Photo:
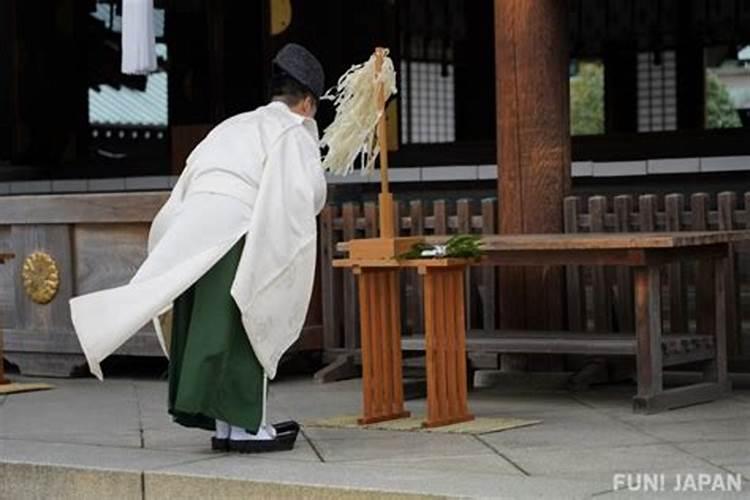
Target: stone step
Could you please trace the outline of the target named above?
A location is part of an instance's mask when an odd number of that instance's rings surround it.
[[[289,470],[289,481],[255,478],[223,477],[218,469],[216,475],[205,475],[171,472],[104,469],[39,463],[5,462],[0,461],[0,498],[22,500],[26,499],[87,500],[113,499],[120,500],[182,500],[216,498],[237,499],[259,498],[264,499],[287,498],[324,499],[424,499],[438,498],[434,495],[393,491],[387,489],[341,485],[307,484],[295,481],[295,470]]]

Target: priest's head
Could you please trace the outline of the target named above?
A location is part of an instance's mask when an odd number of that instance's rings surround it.
[[[313,118],[317,110],[319,100],[325,89],[325,78],[322,66],[315,56],[302,46],[292,43],[286,45],[278,52],[273,61],[273,67],[271,87],[271,100],[284,102],[293,111],[309,118]]]

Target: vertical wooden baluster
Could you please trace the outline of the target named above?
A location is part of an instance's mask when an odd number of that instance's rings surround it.
[[[656,196],[651,194],[639,196],[639,206],[638,221],[640,232],[652,232],[656,231],[656,222],[657,200]]]
[[[730,356],[736,356],[740,351],[740,343],[739,296],[739,289],[737,281],[737,256],[734,244],[729,244],[726,266],[721,268],[726,269],[726,288],[725,295],[726,331],[728,352]],[[723,192],[718,195],[718,224],[720,230],[736,230],[735,215],[737,204],[736,194],[732,192]]]
[[[475,302],[474,298],[475,284],[478,282],[477,277],[478,270],[474,269],[466,273],[465,278],[465,288],[467,292],[463,298],[465,305],[467,321],[467,328],[471,329],[472,323],[475,316]],[[456,205],[456,234],[469,234],[472,232],[471,223],[471,207],[470,200],[466,199],[459,199]]]
[[[435,200],[433,204],[433,216],[434,220],[433,224],[434,228],[434,235],[446,235],[448,230],[447,223],[446,208],[446,204],[444,200]]]
[[[481,270],[483,290],[481,296],[482,300],[483,320],[483,329],[485,333],[490,334],[495,332],[496,326],[496,309],[497,300],[496,296],[497,282],[496,275],[497,271],[495,266],[482,266]],[[482,233],[486,235],[497,233],[497,227],[495,223],[495,218],[497,211],[495,199],[491,198],[482,200]]]
[[[595,266],[593,269],[594,327],[595,331],[600,332],[608,332],[612,330],[611,315],[611,287],[606,273],[607,269],[603,266]],[[604,232],[605,226],[606,198],[602,196],[592,196],[589,200],[590,229],[592,233],[597,233]]]
[[[634,332],[633,280],[632,275],[632,268],[625,266],[618,266],[616,271],[617,275],[617,287],[618,291],[617,302],[617,308],[619,320],[619,331]],[[616,227],[616,232],[631,232],[630,220],[633,204],[631,196],[627,195],[615,196],[614,203]]]
[[[397,201],[393,203],[393,227],[395,232],[393,236],[398,237],[403,233],[403,219],[402,214],[405,214],[404,207],[404,203],[401,201]]]
[[[343,306],[344,302],[343,296],[350,290],[347,287],[347,280],[352,279],[356,280],[351,270],[347,269],[334,268],[332,276],[333,283],[332,286],[333,294],[331,306],[333,310],[333,322],[335,330],[336,349],[346,349],[352,354],[354,350],[347,349],[344,325],[346,312]],[[333,213],[332,224],[333,235],[331,245],[332,250],[330,255],[336,255],[336,245],[340,242],[347,241],[344,239],[342,230],[343,224],[342,214],[339,207],[334,207]],[[354,293],[359,293],[355,283]]]
[[[404,270],[406,287],[412,291],[407,297],[406,309],[407,313],[407,321],[412,327],[407,333],[412,334],[423,334],[424,330],[422,309],[423,299],[422,280],[416,270],[410,269]],[[424,217],[421,200],[414,200],[410,202],[410,217],[411,221],[410,236],[422,236],[424,233]]]
[[[587,331],[585,283],[583,279],[583,270],[582,266],[572,265],[567,265],[566,269],[568,316],[569,328],[574,331]],[[567,197],[564,201],[564,233],[579,233],[579,215],[581,212],[581,201],[579,197]]]
[[[702,334],[714,334],[714,314],[715,310],[714,287],[714,265],[712,261],[705,260],[697,262],[696,283],[696,332]],[[709,198],[706,193],[694,193],[691,197],[692,229],[696,231],[705,231],[709,229],[708,222]]]
[[[687,288],[684,276],[682,263],[677,262],[670,264],[668,269],[669,283],[670,313],[670,333],[686,333],[689,331],[688,326],[687,303]],[[682,194],[670,194],[665,197],[666,225],[667,231],[676,232],[682,230],[682,213],[684,209],[684,198]]]
[[[365,238],[376,238],[378,234],[378,216],[377,205],[372,201],[364,203],[364,232]]]
[[[335,291],[334,280],[334,269],[332,265],[335,249],[333,223],[336,207],[328,204],[320,214],[320,260],[321,270],[320,274],[323,318],[323,344],[325,350],[340,348],[336,318],[336,309],[334,305],[334,295]]]
[[[656,227],[657,221],[657,212],[658,200],[656,196],[652,194],[639,196],[638,223],[640,232],[654,232],[658,229]]]
[[[359,304],[356,299],[356,285],[354,276],[347,272],[344,278],[343,309],[344,309],[344,342],[345,348],[354,351],[359,343],[357,332],[357,317]],[[344,203],[342,210],[342,225],[344,241],[349,241],[356,238],[356,220],[358,212],[358,206],[352,203]]]

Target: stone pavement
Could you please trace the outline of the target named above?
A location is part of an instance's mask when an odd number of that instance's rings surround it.
[[[263,455],[240,455],[212,452],[208,448],[209,433],[184,429],[172,424],[165,410],[166,382],[151,380],[109,379],[102,383],[91,379],[50,379],[56,390],[0,397],[0,499],[55,498],[95,499],[246,498],[392,498],[447,497],[490,498],[639,498],[637,493],[613,490],[613,474],[632,472],[664,473],[669,490],[675,473],[742,474],[744,493],[693,493],[696,498],[750,498],[750,390],[738,388],[730,399],[650,416],[633,415],[630,408],[631,385],[608,386],[581,393],[550,389],[549,385],[512,381],[472,392],[470,406],[477,416],[497,415],[544,420],[536,426],[477,436],[446,434],[304,428],[294,451]],[[273,421],[291,418],[301,421],[357,412],[360,404],[359,379],[319,386],[308,378],[291,378],[272,383],[269,410]],[[688,494],[668,492],[643,494],[643,498],[685,498]],[[424,400],[408,401],[409,410],[423,412]]]

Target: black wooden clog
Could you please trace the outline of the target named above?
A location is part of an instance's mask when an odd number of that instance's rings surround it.
[[[223,438],[211,437],[211,449],[215,451],[229,451],[229,444],[230,438]]]
[[[243,453],[249,453],[271,451],[283,451],[292,449],[301,426],[296,421],[285,421],[272,425],[276,431],[277,436],[274,440],[242,441],[232,441],[227,438],[211,437],[211,448],[215,451],[237,451]],[[259,446],[258,443],[266,443],[266,446]],[[253,444],[248,446],[251,442]]]
[[[278,451],[287,451],[293,449],[300,427],[298,423],[293,421],[288,421],[277,424],[273,424],[277,434],[275,438],[271,440],[229,440],[228,446],[229,450],[241,453],[260,453]]]

